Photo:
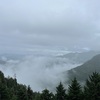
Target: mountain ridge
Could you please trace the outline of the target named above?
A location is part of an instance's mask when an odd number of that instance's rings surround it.
[[[60,57],[69,59],[74,62],[77,63],[84,63],[89,60],[91,59],[96,55],[100,54],[100,51],[88,51],[86,52],[75,52],[66,54],[62,56],[60,56]]]
[[[95,56],[91,59],[80,66],[78,66],[72,69],[67,71],[66,74],[67,72],[68,78],[69,80],[74,79],[72,78],[76,77],[78,81],[83,82],[87,79],[87,77],[93,73],[94,72],[100,72],[100,54],[99,54]]]

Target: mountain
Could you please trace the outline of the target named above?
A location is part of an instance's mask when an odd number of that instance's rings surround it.
[[[90,75],[94,72],[97,71],[95,72],[100,72],[100,54],[99,54],[95,56],[90,60],[84,63],[83,65],[79,66],[67,71],[68,79],[70,80],[74,78],[75,77],[76,77],[78,81],[83,82],[87,79],[89,75]]]
[[[100,54],[100,51],[89,51],[85,52],[79,52],[81,53],[78,52],[70,53],[60,56],[60,57],[69,59],[71,61],[74,63],[84,63],[89,60],[94,56],[98,54]]]

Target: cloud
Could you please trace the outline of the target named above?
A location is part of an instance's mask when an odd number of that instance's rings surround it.
[[[44,46],[46,49],[49,45],[52,48],[56,46],[57,47],[61,47],[72,48],[75,46],[80,46],[80,48],[84,48],[87,47],[93,49],[99,46],[99,45],[100,44],[96,43],[95,38],[99,38],[100,38],[99,36],[97,37],[95,34],[100,32],[99,27],[100,29],[100,16],[99,12],[100,8],[99,6],[100,2],[99,0],[93,1],[95,0],[83,0],[85,1],[77,0],[50,0],[29,0],[31,1],[23,0],[12,1],[14,0],[7,1],[5,0],[0,0],[0,36],[1,40],[0,41],[0,45],[4,45],[11,48],[16,46],[18,48],[31,48],[35,46]],[[91,43],[95,42],[96,46]]]
[[[47,88],[52,91],[54,91],[54,90],[61,80],[63,83],[66,79],[67,81],[67,76],[65,79],[65,75],[62,73],[70,69],[75,67],[76,66],[81,65],[79,64],[74,64],[76,63],[72,64],[68,59],[64,58],[57,57],[51,56],[53,57],[47,56],[27,56],[25,57],[17,60],[11,59],[7,59],[6,57],[2,57],[2,60],[6,61],[6,64],[5,65],[1,65],[0,63],[0,68],[5,74],[7,78],[8,75],[14,77],[15,73],[17,78],[18,83],[27,84],[25,85],[30,85],[32,87],[33,91],[41,91],[46,88]]]

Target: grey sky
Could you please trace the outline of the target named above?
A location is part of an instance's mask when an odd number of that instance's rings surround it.
[[[8,49],[9,53],[11,51],[17,52],[24,51],[34,51],[34,48],[40,49],[41,48],[48,49],[69,48],[67,49],[74,48],[87,48],[87,47],[91,49],[99,49],[100,43],[100,9],[99,4],[100,6],[100,0],[0,0],[0,44],[1,52],[5,51],[5,53]]]

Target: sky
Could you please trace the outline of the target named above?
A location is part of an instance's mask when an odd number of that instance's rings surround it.
[[[100,0],[0,0],[0,52],[3,53],[22,53],[38,51],[44,50],[49,51],[57,51],[63,50],[61,51],[68,50],[79,50],[83,49],[88,50],[99,50],[100,42]]]

